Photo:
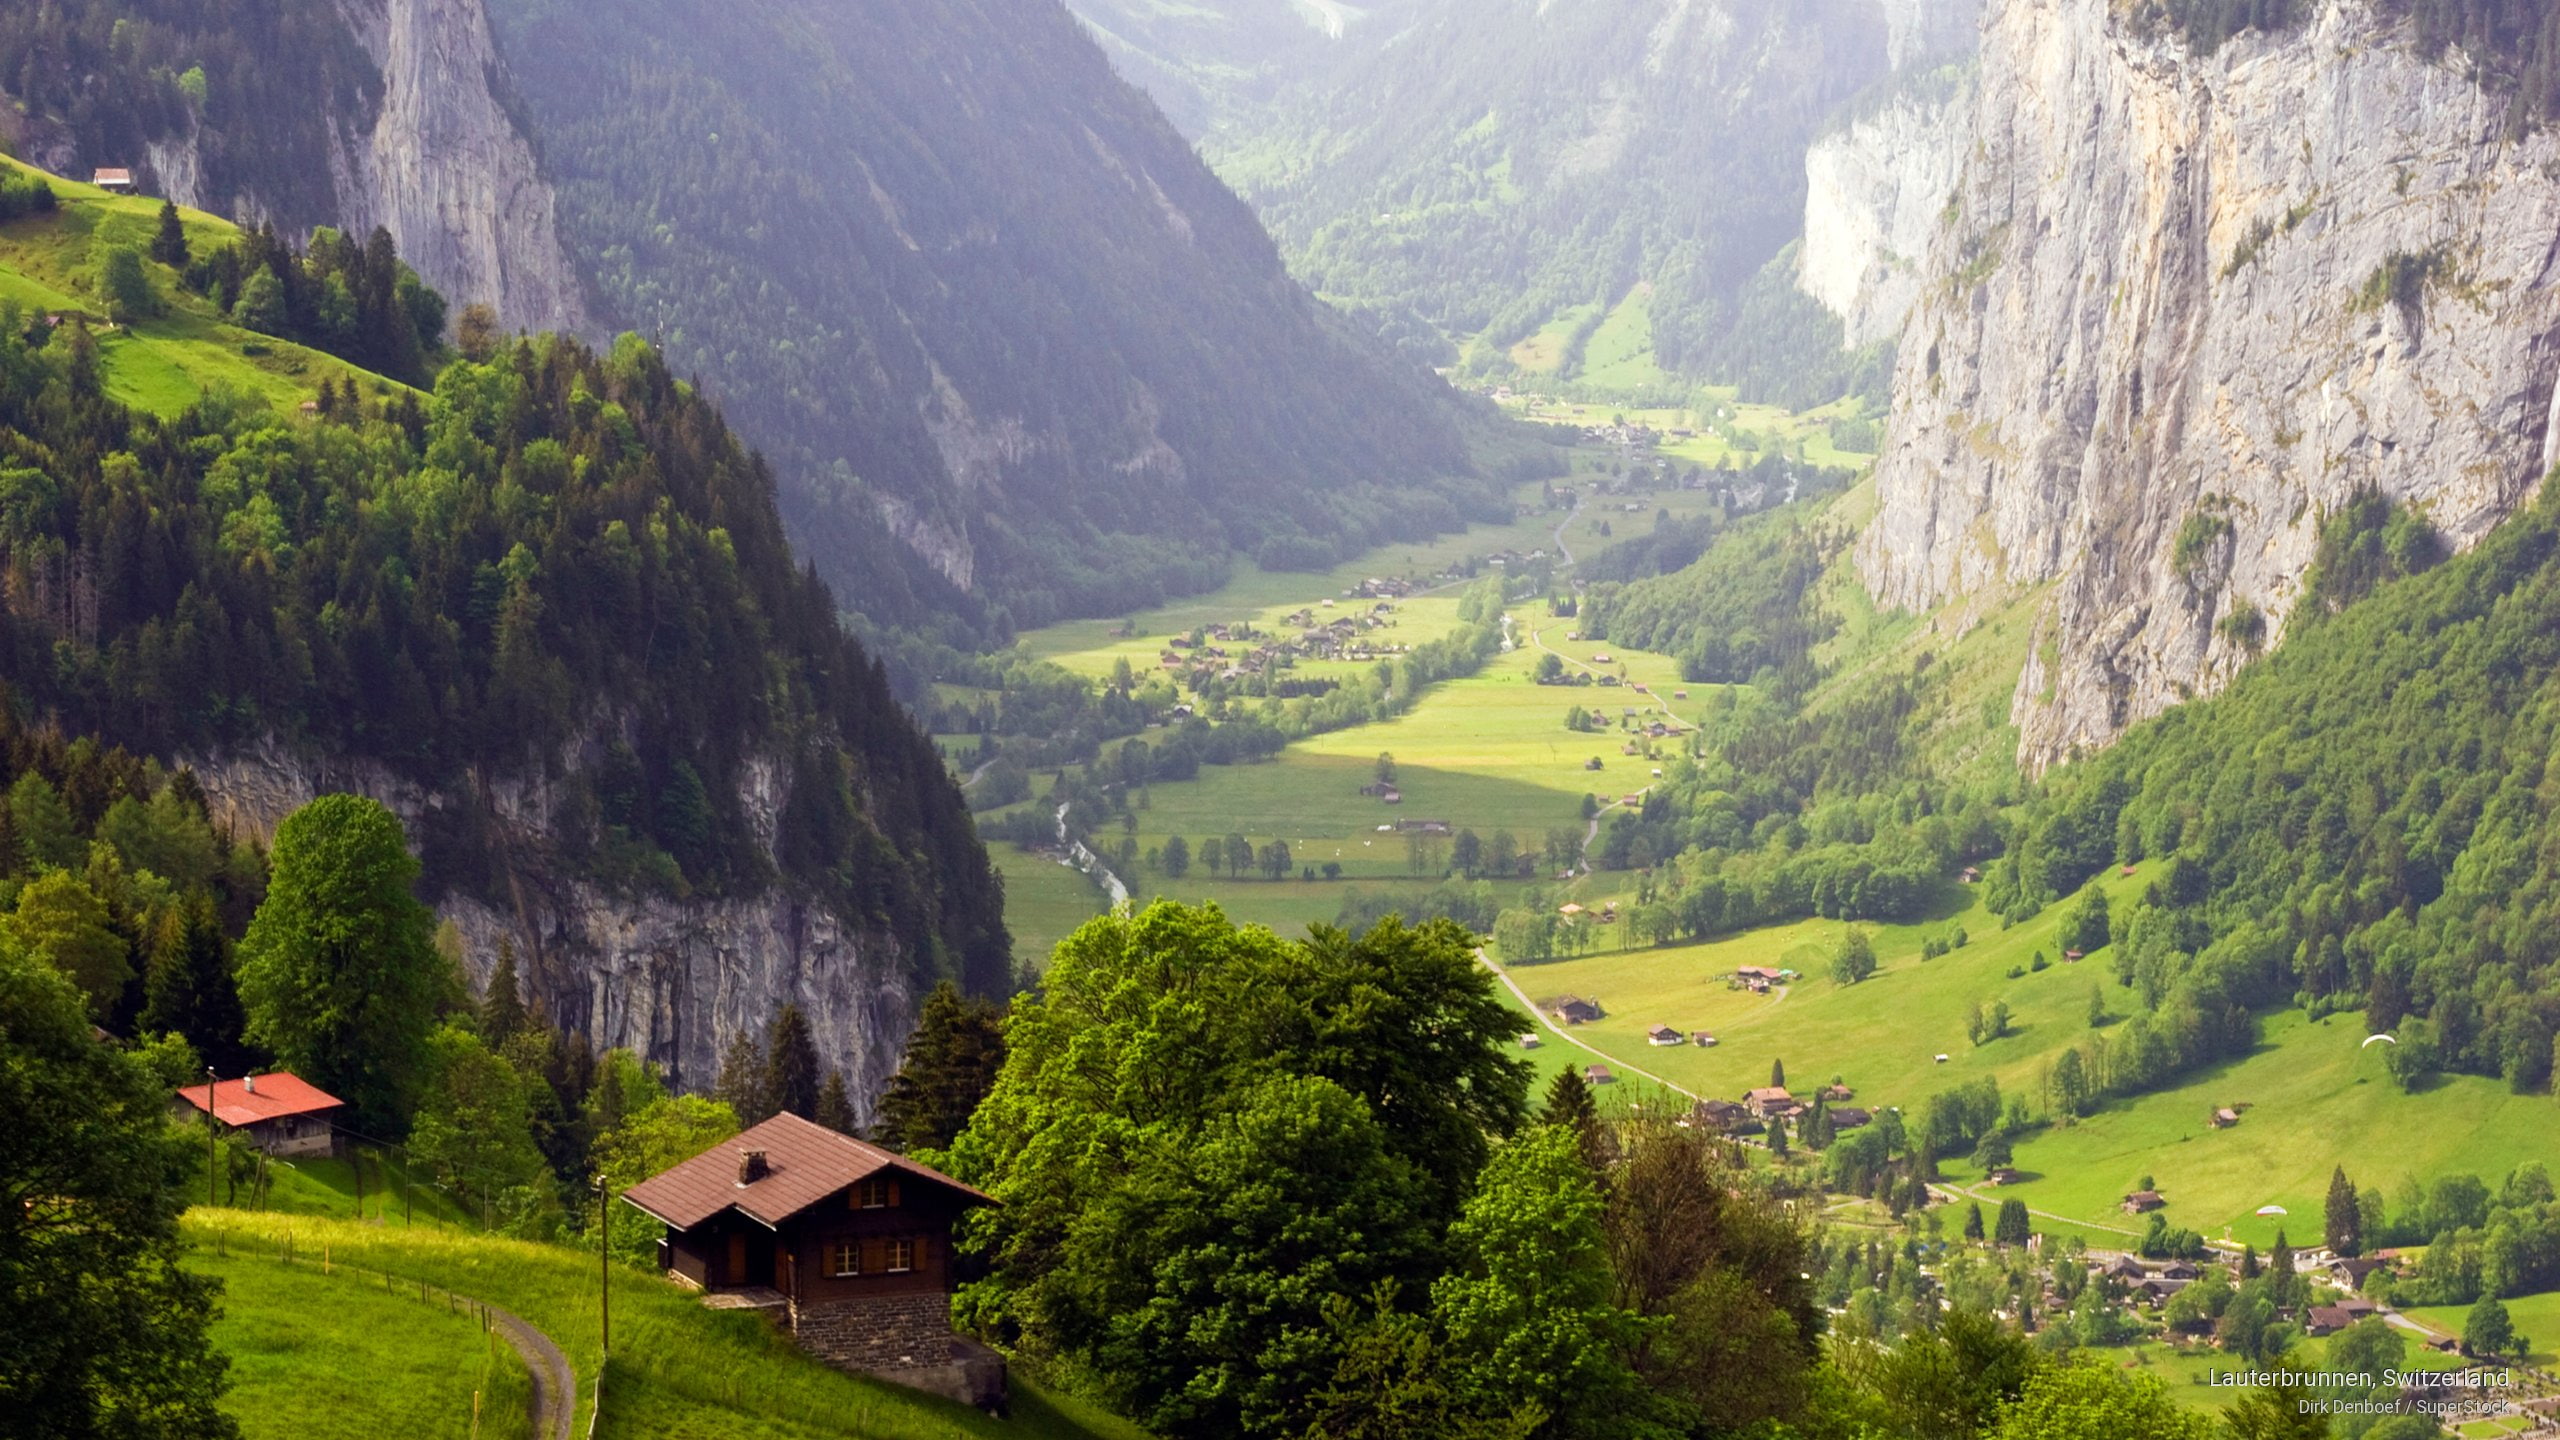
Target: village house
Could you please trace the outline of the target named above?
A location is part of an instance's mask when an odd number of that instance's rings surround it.
[[[1743,1101],[1759,1119],[1765,1120],[1792,1114],[1802,1108],[1786,1088],[1778,1085],[1753,1089],[1746,1093]]]
[[[2304,1334],[2315,1338],[2334,1334],[2351,1326],[2356,1318],[2338,1306],[2321,1305],[2309,1307],[2304,1316]]]
[[[1830,1109],[1827,1114],[1835,1130],[1847,1130],[1861,1128],[1873,1122],[1873,1115],[1868,1109],[1851,1106],[1841,1106]]]
[[[2214,1110],[2209,1118],[2210,1127],[2217,1129],[2230,1128],[2238,1123],[2239,1117],[2236,1111],[2229,1107],[2221,1107]]]
[[[1542,1040],[1535,1032],[1524,1032],[1519,1037],[1519,1047],[1524,1050],[1532,1050],[1540,1048]]]
[[[1702,1048],[1712,1048],[1719,1044],[1718,1038],[1710,1032],[1701,1031],[1693,1032],[1690,1038],[1693,1044]]]
[[[928,1167],[785,1112],[629,1189],[622,1198],[666,1228],[658,1249],[660,1266],[675,1282],[706,1292],[706,1304],[764,1310],[806,1350],[831,1364],[983,1407],[1002,1404],[1005,1384],[1002,1358],[950,1330],[954,1224],[967,1209],[996,1201]]]
[[[1692,1119],[1698,1123],[1726,1134],[1742,1134],[1757,1131],[1762,1127],[1746,1106],[1735,1101],[1720,1099],[1701,1099],[1693,1106]]]
[[[2140,1214],[2163,1208],[2167,1202],[2159,1192],[2151,1190],[2143,1190],[2126,1194],[2121,1203],[2122,1212],[2129,1214]]]
[[[1657,1024],[1650,1027],[1647,1032],[1648,1043],[1655,1046],[1677,1046],[1686,1043],[1683,1034],[1676,1028],[1666,1024]]]
[[[1995,1167],[1986,1174],[1986,1183],[1996,1187],[2019,1183],[2022,1177],[2019,1171],[2010,1167]]]
[[[1614,1083],[1614,1076],[1607,1066],[1599,1064],[1592,1064],[1585,1067],[1584,1075],[1587,1083],[1593,1085],[1601,1085]]]
[[[1597,1001],[1567,994],[1550,1001],[1542,1008],[1560,1024],[1576,1024],[1596,1022],[1603,1017],[1603,1010]]]
[[[2372,1257],[2342,1257],[2332,1261],[2328,1268],[2332,1279],[2343,1288],[2353,1292],[2362,1291],[2367,1279],[2375,1270],[2388,1268],[2383,1260]]]
[[[132,172],[127,168],[112,167],[95,169],[92,183],[96,188],[115,194],[132,194],[135,188]]]
[[[253,1146],[273,1157],[328,1156],[337,1153],[337,1134],[334,1122],[344,1102],[289,1072],[280,1071],[178,1089],[172,1105],[173,1118],[188,1124],[201,1124],[208,1110],[219,1127],[241,1133]]]
[[[1832,1103],[1843,1102],[1854,1098],[1854,1091],[1844,1084],[1832,1083],[1822,1088],[1819,1095],[1824,1101]]]

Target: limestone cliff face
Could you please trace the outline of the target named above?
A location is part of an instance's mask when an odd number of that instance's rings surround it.
[[[1965,125],[1973,104],[1970,77],[1963,69],[1949,69],[1926,84],[1897,92],[1811,145],[1806,156],[1807,194],[1804,237],[1799,253],[1798,287],[1844,321],[1846,344],[1853,349],[1896,337],[1921,292],[1928,245],[1941,224],[1963,166]]]
[[[579,332],[588,328],[580,283],[560,240],[552,190],[538,175],[534,152],[493,93],[500,65],[481,0],[341,0],[342,10],[383,73],[384,91],[378,119],[342,156],[338,188],[349,228],[360,233],[378,224],[391,231],[404,257],[455,304],[489,302],[511,328]]]
[[[223,184],[211,179],[195,133],[174,134],[150,144],[143,168],[154,189],[180,202],[250,224],[269,221],[298,239],[314,225],[331,225],[360,236],[378,225],[390,231],[403,257],[455,306],[488,302],[510,328],[584,333],[591,328],[580,282],[560,239],[553,191],[540,175],[532,147],[505,110],[498,88],[504,81],[482,0],[335,0],[336,13],[379,71],[379,100],[365,112],[329,115],[327,154],[264,156],[266,179]],[[77,160],[66,145],[57,168],[71,169]]]
[[[2450,65],[2421,62],[2361,4],[2335,1],[2286,37],[2242,36],[2207,58],[2120,26],[2107,0],[2009,0],[1986,24],[1953,220],[1931,241],[1925,291],[1902,337],[1891,439],[1878,467],[1879,508],[1857,557],[1876,598],[1905,608],[2051,582],[2037,653],[2013,701],[2026,763],[2038,768],[2225,680],[2252,652],[2243,627],[2216,624],[2244,604],[2264,613],[2270,643],[2294,605],[2323,514],[2367,487],[2421,509],[2456,547],[2470,544],[2527,499],[2554,458],[2560,324],[2560,136],[2501,139],[2504,106]],[[2410,304],[2375,297],[2391,273],[2426,277]],[[2176,540],[2193,526],[2183,570]]]
[[[841,1071],[863,1117],[894,1071],[922,998],[889,937],[845,929],[831,912],[774,888],[754,899],[693,902],[612,893],[549,862],[556,795],[545,783],[494,782],[469,798],[424,789],[372,764],[320,761],[271,746],[188,760],[205,789],[216,823],[268,837],[284,815],[321,793],[368,794],[399,814],[415,836],[431,813],[463,803],[480,806],[493,842],[505,848],[510,893],[495,899],[448,893],[436,907],[462,934],[471,984],[484,986],[501,938],[513,941],[526,990],[562,1028],[584,1032],[596,1049],[623,1046],[665,1066],[673,1086],[698,1090],[713,1084],[724,1045],[741,1030],[758,1035],[784,1001],[797,1001],[810,1018],[823,1064]],[[788,776],[766,764],[750,767],[742,788],[749,820],[770,852]]]

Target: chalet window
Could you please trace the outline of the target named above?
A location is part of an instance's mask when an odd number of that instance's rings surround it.
[[[876,1177],[856,1183],[851,1196],[853,1208],[885,1208],[897,1206],[900,1201],[899,1186],[896,1180]]]
[[[899,1238],[888,1241],[887,1269],[888,1273],[901,1273],[913,1271],[914,1266],[915,1242],[911,1239]]]
[[[848,1240],[828,1243],[824,1249],[828,1273],[834,1276],[854,1276],[862,1273],[859,1243]]]

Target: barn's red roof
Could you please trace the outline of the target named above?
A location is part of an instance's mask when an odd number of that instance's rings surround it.
[[[992,1197],[914,1161],[785,1112],[629,1189],[623,1197],[636,1208],[677,1229],[691,1229],[730,1207],[770,1228],[866,1178],[885,1173],[897,1174],[939,1185],[977,1203],[995,1203]],[[741,1183],[742,1161],[753,1150],[764,1153],[766,1170],[761,1177]]]
[[[234,1128],[288,1116],[303,1115],[340,1108],[344,1102],[289,1072],[279,1072],[221,1081],[210,1087],[203,1085],[181,1088],[176,1095],[200,1112],[207,1110],[209,1089],[214,1118]]]

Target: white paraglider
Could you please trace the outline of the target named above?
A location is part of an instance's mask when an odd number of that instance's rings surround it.
[[[2382,1042],[2397,1044],[2396,1038],[2386,1033],[2377,1033],[2369,1036],[2360,1044],[2360,1049],[2369,1048],[2373,1043]]]

